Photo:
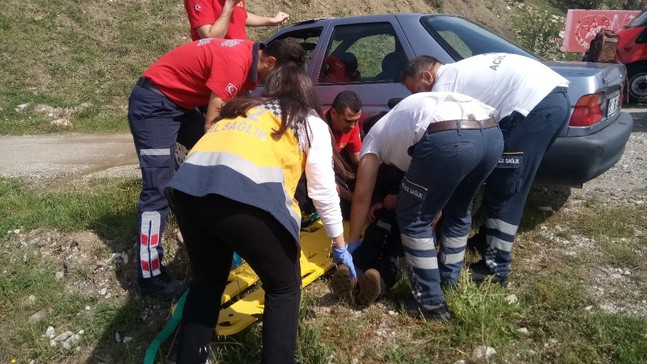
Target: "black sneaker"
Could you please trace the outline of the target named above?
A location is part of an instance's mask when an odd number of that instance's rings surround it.
[[[138,280],[141,294],[151,296],[166,301],[170,301],[178,298],[185,292],[188,287],[185,282],[173,278],[163,269],[162,273],[156,276],[149,278],[139,278]]]
[[[381,291],[381,277],[379,272],[375,269],[371,268],[366,271],[361,277],[358,283],[359,288],[359,292],[355,299],[356,303],[360,306],[367,307],[374,303],[380,295]]]
[[[497,275],[494,271],[487,266],[484,260],[480,260],[479,262],[471,264],[469,268],[470,279],[476,283],[482,283],[487,280],[491,279],[491,282],[501,285],[503,287],[508,287],[508,278],[506,275],[505,277]]]
[[[445,302],[435,305],[421,304],[420,306],[412,297],[408,296],[405,298],[400,300],[399,304],[404,311],[409,315],[418,318],[424,318],[425,320],[436,321],[447,321],[452,318],[452,314]]]
[[[335,296],[345,303],[352,304],[354,300],[353,289],[353,285],[350,276],[350,271],[348,267],[342,264],[338,264],[334,274],[330,282],[330,286],[331,290]]]

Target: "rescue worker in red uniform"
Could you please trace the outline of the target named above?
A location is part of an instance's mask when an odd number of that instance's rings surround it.
[[[168,203],[162,191],[174,173],[175,167],[174,155],[176,140],[190,149],[212,124],[224,103],[230,100],[243,91],[255,89],[277,65],[292,62],[302,67],[305,60],[304,51],[296,40],[278,40],[267,45],[244,40],[202,39],[179,47],[169,52],[147,69],[134,87],[129,100],[128,118],[142,173],[143,184],[138,206],[137,228],[137,259],[139,284],[142,293],[168,300],[178,297],[187,287],[183,282],[172,278],[165,272],[162,263],[163,251],[161,241],[168,214]],[[202,105],[208,105],[205,116],[195,108]]]
[[[280,25],[286,23],[289,19],[289,15],[283,12],[279,12],[273,17],[266,17],[247,12],[244,0],[185,0],[184,3],[191,27],[191,39],[196,40],[204,38],[247,39],[245,26],[255,27]]]

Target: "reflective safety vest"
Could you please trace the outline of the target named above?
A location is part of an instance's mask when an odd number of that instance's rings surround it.
[[[242,203],[257,207],[270,213],[291,233],[298,243],[301,218],[300,208],[294,197],[297,184],[304,170],[306,158],[293,131],[289,128],[279,140],[272,139],[271,133],[281,126],[280,111],[278,104],[269,104],[249,109],[247,117],[220,120],[196,143],[168,186],[194,196],[204,196],[208,194],[217,194]]]

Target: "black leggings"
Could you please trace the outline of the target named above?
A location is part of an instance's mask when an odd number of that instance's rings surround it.
[[[178,344],[178,363],[204,362],[207,353],[202,348],[207,346],[218,321],[221,297],[227,282],[234,250],[248,263],[261,280],[265,294],[265,305],[263,323],[263,338],[262,363],[294,363],[299,308],[301,291],[300,248],[290,233],[269,212],[216,195],[196,197],[177,191],[170,191],[169,198],[183,236],[191,264],[194,278],[184,306],[181,329]]]

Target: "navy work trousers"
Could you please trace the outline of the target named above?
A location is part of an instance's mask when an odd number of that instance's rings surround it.
[[[161,274],[163,251],[161,240],[169,210],[168,203],[163,191],[175,172],[175,149],[176,141],[190,149],[204,133],[204,116],[197,109],[187,110],[181,108],[164,96],[137,85],[133,89],[129,100],[128,119],[140,165],[142,176],[142,191],[139,198],[136,224],[137,242],[136,253],[139,278],[148,278]]]
[[[420,141],[410,148],[411,164],[402,182],[396,210],[405,256],[411,278],[412,292],[418,303],[425,305],[436,305],[444,302],[440,285],[457,283],[461,269],[471,223],[470,204],[477,190],[495,166],[503,150],[503,139],[499,126],[485,129],[473,129],[451,130],[424,134]],[[435,246],[436,238],[431,223],[442,210],[442,216],[437,229],[441,235],[440,257],[437,259]]]
[[[265,292],[265,305],[263,319],[263,336],[262,363],[294,363],[301,290],[300,247],[288,230],[268,212],[215,194],[197,197],[170,189],[169,198],[185,242],[194,277],[184,307],[178,345],[178,363],[204,362],[207,352],[200,349],[208,345],[218,321],[221,298],[228,280],[234,250],[245,260],[259,277]]]
[[[498,276],[507,277],[510,271],[511,253],[514,239],[523,214],[525,203],[537,171],[546,152],[566,125],[569,117],[570,103],[565,89],[559,88],[546,96],[526,117],[515,112],[499,121],[505,143],[504,152],[498,164],[486,181],[484,199],[486,210],[486,251],[482,252],[485,263]]]

